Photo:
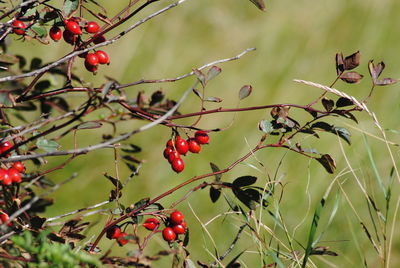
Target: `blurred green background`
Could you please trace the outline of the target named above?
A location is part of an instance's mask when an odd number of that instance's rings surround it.
[[[91,76],[78,61],[74,68],[96,87],[106,82],[105,75],[123,84],[144,78],[151,79],[176,77],[208,62],[233,56],[250,47],[258,48],[239,60],[218,65],[224,70],[207,88],[207,95],[223,98],[222,104],[208,104],[207,108],[223,107],[228,108],[237,106],[238,90],[245,84],[253,85],[253,94],[240,103],[240,107],[280,103],[307,104],[322,93],[317,89],[294,83],[293,79],[297,78],[328,85],[335,79],[334,55],[338,52],[348,55],[359,50],[362,56],[361,66],[357,70],[366,76],[359,85],[349,85],[339,81],[335,87],[360,99],[367,95],[371,86],[367,66],[368,59],[384,60],[387,66],[383,76],[399,77],[400,56],[399,19],[400,2],[396,0],[370,0],[268,1],[266,13],[259,11],[247,0],[200,1],[190,0],[150,21],[107,48],[112,65],[101,67],[97,76]],[[144,148],[138,157],[145,160],[139,176],[134,178],[125,189],[121,202],[127,206],[145,197],[154,197],[187,179],[210,171],[209,162],[213,162],[221,168],[226,167],[249,151],[258,141],[261,135],[257,125],[260,120],[269,118],[269,110],[238,113],[233,124],[227,131],[212,134],[210,146],[203,147],[201,155],[185,157],[186,169],[177,176],[162,157],[163,146],[170,136],[170,129],[160,126],[134,136],[128,141]],[[241,175],[257,175],[259,185],[264,186],[268,174],[273,176],[282,157],[284,162],[277,172],[286,184],[280,210],[290,234],[300,224],[294,238],[305,246],[314,209],[336,174],[348,167],[336,136],[322,133],[321,139],[309,138],[302,140],[303,147],[311,147],[325,153],[330,153],[337,161],[337,173],[330,176],[318,163],[280,149],[270,149],[258,152],[255,157],[266,166],[262,173],[246,165],[240,165],[222,177],[228,182]],[[52,195],[57,202],[43,215],[50,217],[106,200],[112,186],[103,176],[104,171],[115,176],[113,150],[103,149],[78,158],[62,170],[54,172],[50,178],[56,182],[64,180],[74,172],[80,173],[77,178]],[[341,199],[338,214],[324,236],[320,244],[338,253],[338,257],[313,257],[317,267],[362,267],[364,259],[369,266],[376,267],[379,263],[378,257],[345,199]],[[229,209],[221,199],[214,205],[209,201],[207,189],[194,194],[178,207],[187,217],[191,240],[188,248],[192,259],[212,263],[214,251],[212,242],[200,224]],[[351,129],[353,145],[342,144],[353,168],[380,201],[382,194],[375,189],[376,182],[368,160],[361,130],[380,136],[379,132],[369,117],[360,112],[359,124],[339,118],[331,122]],[[398,143],[399,85],[376,89],[369,106],[370,110],[374,111],[384,128],[395,130],[387,133],[389,139]],[[222,254],[229,246],[242,222],[242,218],[235,216],[220,217],[206,227],[216,243],[218,252]],[[12,50],[29,58],[40,54],[46,62],[60,57],[69,51],[70,47],[62,42],[46,46],[30,42],[18,42]],[[195,78],[188,78],[180,82],[138,86],[125,89],[133,99],[140,90],[149,96],[156,90],[161,89],[171,98],[177,99],[193,82]],[[246,250],[240,259],[244,267],[259,267],[261,260],[251,234],[246,231],[227,260]],[[392,166],[387,149],[382,142],[374,138],[369,138],[371,149],[382,177],[387,180]],[[343,185],[357,211],[369,222],[367,204],[351,174],[346,174]],[[218,114],[203,117],[199,126],[205,128],[227,127],[234,118],[234,114]],[[78,133],[78,146],[82,147],[100,140],[99,130],[87,130]],[[181,113],[197,111],[201,102],[192,94],[180,109]],[[393,242],[391,266],[400,265],[400,244],[397,231]],[[125,5],[127,1],[102,1],[110,17]],[[172,2],[160,1],[143,10],[131,23],[150,14]],[[168,247],[159,235],[150,242],[147,253],[151,254]],[[97,215],[88,218],[98,223],[86,234],[90,237],[98,232],[105,221],[107,215]],[[161,201],[165,207],[186,193],[186,188]],[[130,122],[120,126],[119,133],[141,126],[144,122]],[[123,162],[118,162],[119,178],[124,179],[130,175]],[[120,249],[115,244],[112,252],[122,255],[135,248],[134,244]],[[306,113],[293,111],[292,116],[300,122],[310,118]],[[275,223],[264,210],[263,222],[272,229]],[[335,190],[330,197],[323,219],[325,223],[329,215]],[[165,256],[153,266],[158,267],[169,266],[170,258]],[[64,158],[52,158],[44,168],[49,168],[61,162]],[[73,139],[71,134],[62,144],[62,149],[71,148]],[[68,97],[77,104],[83,95],[76,94]],[[276,229],[276,233],[287,245],[287,240],[280,230]],[[103,239],[100,245],[105,249],[112,244]],[[396,161],[399,153],[398,147],[392,147]],[[123,29],[125,25],[106,36],[111,37]],[[260,167],[254,158],[246,162]],[[262,235],[269,242],[269,234],[263,230]],[[398,181],[392,194],[398,194]],[[111,128],[104,127],[106,133],[111,133]],[[295,249],[302,250],[298,244],[294,243]],[[191,123],[193,119],[178,122]]]

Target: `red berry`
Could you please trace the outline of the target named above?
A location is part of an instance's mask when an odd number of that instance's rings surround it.
[[[91,21],[92,22],[88,22],[87,26],[85,27],[87,28],[85,28],[88,33],[97,33],[99,31],[100,27],[97,22]]]
[[[188,142],[189,147],[189,151],[193,153],[199,153],[201,149],[201,147],[196,140],[192,139],[189,139]]]
[[[26,26],[22,21],[18,20],[14,20],[12,23],[13,27],[14,27],[13,32],[18,35],[23,35],[25,34],[25,30],[23,30],[27,27]]]
[[[174,225],[173,227],[173,231],[177,234],[184,234],[186,232],[186,228],[183,225],[179,224],[178,225]]]
[[[12,149],[12,144],[8,141],[5,142],[0,145],[0,148],[1,152],[4,152],[10,149],[11,147]]]
[[[180,154],[176,151],[174,150],[169,154],[168,159],[169,163],[173,164],[171,163],[176,159],[180,159]]]
[[[159,221],[155,218],[150,218],[146,220],[143,224],[143,226],[147,229],[151,231],[155,230],[159,225]]]
[[[9,215],[6,213],[2,211],[0,211],[0,219],[3,224],[9,220]],[[6,225],[10,226],[13,224],[10,222]]]
[[[106,237],[109,239],[115,239],[120,237],[121,235],[121,228],[120,230],[119,226],[116,225],[112,227],[107,230]]]
[[[8,170],[2,169],[0,169],[0,181],[3,181],[3,184],[6,185],[10,185],[12,183],[12,179],[9,174]]]
[[[117,239],[118,244],[121,246],[122,246],[128,243],[129,241],[130,240],[123,238],[128,235],[126,234],[128,233],[122,232],[118,238]]]
[[[102,35],[98,36],[97,36],[93,39],[93,43],[95,44],[98,44],[106,41],[106,38]]]
[[[181,212],[176,210],[177,211],[172,212],[170,215],[170,220],[173,225],[183,224],[182,223],[184,219],[184,216]]]
[[[20,172],[14,168],[11,168],[7,170],[8,174],[12,181],[12,182],[19,183],[21,182],[21,177],[22,179]]]
[[[173,147],[173,143],[172,139],[169,139],[167,142],[166,147]]]
[[[81,27],[80,27],[78,23],[72,20],[68,20],[70,21],[67,21],[66,25],[66,29],[72,33],[72,34],[77,35],[81,35],[82,33]]]
[[[59,41],[61,39],[62,35],[62,31],[59,27],[55,26],[54,26],[50,29],[49,34],[51,39],[55,41]]]
[[[203,131],[197,131],[195,134],[195,139],[197,143],[202,144],[208,144],[209,142],[209,137],[207,133]]]
[[[170,154],[174,151],[172,147],[166,147],[163,153],[164,157],[164,158],[168,159]]]
[[[182,221],[181,224],[185,229],[187,228],[186,221]]]
[[[188,153],[189,147],[189,146],[187,142],[183,139],[178,136],[175,141],[175,146],[177,151],[181,154],[186,155],[187,151]]]
[[[172,161],[171,165],[173,170],[178,173],[182,172],[184,169],[184,163],[182,159],[180,158],[176,158]]]
[[[0,181],[3,181],[6,176],[8,176],[8,174],[7,170],[3,169],[0,169]]]
[[[86,62],[87,60],[88,64],[95,66],[98,65],[99,61],[99,60],[96,54],[94,53],[88,53],[86,57]]]
[[[96,73],[97,69],[97,66],[89,64],[85,59],[85,64],[84,62],[85,67],[89,72]]]
[[[24,173],[25,169],[25,167],[23,163],[21,162],[14,162],[12,166],[12,167],[22,173]]]
[[[74,45],[76,41],[76,36],[74,34],[67,30],[66,29],[63,33],[63,38],[65,42],[69,44]]]
[[[98,58],[98,62],[101,64],[108,64],[109,62],[109,57],[107,53],[101,50],[99,50],[94,53],[96,54]]]
[[[162,233],[163,237],[164,240],[170,242],[175,240],[176,239],[176,235],[172,228],[170,227],[165,227],[167,228],[163,229]]]

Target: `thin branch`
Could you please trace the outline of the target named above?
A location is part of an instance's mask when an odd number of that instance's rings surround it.
[[[194,75],[194,71],[190,72],[174,78],[156,79],[143,79],[130,83],[119,85],[115,87],[115,89],[119,89],[146,83],[157,83],[174,82],[188,77]],[[227,62],[239,59],[243,56],[248,53],[256,50],[256,48],[247,48],[247,49],[243,51],[239,54],[233,57],[217,60],[213,61],[195,69],[201,70],[213,66],[213,65]]]
[[[37,158],[52,156],[59,156],[72,155],[70,154],[76,155],[85,154],[91,151],[103,148],[110,147],[110,145],[113,149],[115,143],[119,142],[123,140],[127,139],[133,135],[151,128],[163,122],[167,118],[173,114],[184,101],[193,88],[197,86],[198,82],[197,80],[196,83],[184,93],[179,101],[165,114],[156,120],[145,125],[139,128],[109,140],[108,141],[91,146],[86,147],[72,150],[62,151],[58,151],[46,153],[39,154],[25,155],[10,157],[6,159],[2,159],[0,162],[11,162],[20,161]]]
[[[116,36],[108,40],[103,42],[81,50],[72,52],[56,61],[43,67],[33,71],[18,75],[12,76],[8,76],[0,78],[0,83],[3,82],[11,81],[23,78],[29,77],[36,76],[51,69],[60,65],[64,62],[74,57],[86,52],[105,46],[109,45],[115,42],[123,36],[134,29],[151,19],[179,5],[189,0],[180,0],[174,3],[173,3],[141,20],[132,25],[122,32]]]

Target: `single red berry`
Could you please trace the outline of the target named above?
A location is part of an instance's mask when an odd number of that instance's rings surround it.
[[[175,240],[176,239],[176,235],[175,233],[171,227],[167,227],[163,229],[162,234],[164,240],[170,242]]]
[[[97,66],[89,64],[85,59],[85,64],[84,62],[85,67],[89,72],[96,73],[97,69]]]
[[[69,31],[67,30],[66,29],[63,33],[63,38],[65,42],[69,44],[74,45],[76,41],[76,35],[75,35]]]
[[[99,31],[100,27],[97,22],[91,21],[92,22],[88,22],[87,26],[85,27],[87,28],[85,28],[88,33],[97,33]]]
[[[176,159],[180,159],[180,154],[176,151],[174,150],[169,154],[168,159],[169,163],[172,164],[172,162]]]
[[[4,182],[3,183],[3,185],[11,185],[12,181],[12,179],[9,174],[8,170],[2,169],[0,169],[0,181]]]
[[[202,144],[208,144],[209,142],[209,137],[207,133],[203,131],[197,131],[195,134],[195,139],[197,143]]]
[[[186,155],[186,154],[189,150],[189,146],[186,140],[183,139],[178,136],[177,135],[175,142],[175,146],[177,151],[181,154]]]
[[[152,231],[156,229],[159,225],[159,221],[155,218],[150,218],[146,220],[143,224],[144,227],[148,230]]]
[[[2,211],[0,211],[0,219],[2,223],[3,224],[9,220],[9,215],[6,213]],[[6,225],[10,226],[13,224],[10,222]]]
[[[95,44],[98,44],[106,41],[106,38],[102,35],[98,36],[97,36],[93,39],[93,43]]]
[[[122,232],[118,238],[117,239],[118,244],[121,246],[122,246],[128,243],[129,241],[130,240],[123,238],[128,235],[126,234],[128,233]]]
[[[179,224],[178,225],[174,225],[173,227],[173,231],[177,234],[184,234],[186,232],[186,228],[183,225]]]
[[[8,174],[7,170],[1,168],[0,171],[0,181],[3,181],[6,176],[8,176]]]
[[[201,147],[198,142],[195,141],[197,140],[192,139],[188,139],[189,151],[193,153],[199,153],[201,149]]]
[[[22,21],[18,20],[14,20],[12,23],[13,27],[14,27],[13,32],[18,35],[23,35],[25,34],[25,30],[23,30],[27,27],[26,26]]]
[[[184,219],[184,215],[179,211],[177,210],[175,211],[170,214],[170,220],[173,225],[177,225],[182,223]]]
[[[12,167],[22,173],[26,172],[25,171],[25,167],[23,163],[21,162],[14,162],[12,166]]]
[[[49,34],[51,39],[55,41],[59,41],[61,39],[62,35],[62,31],[58,26],[54,26],[50,29]]]
[[[173,170],[177,173],[179,173],[183,171],[184,169],[184,163],[182,159],[180,158],[176,158],[172,161],[171,165]]]
[[[86,57],[86,62],[87,60],[88,64],[95,66],[98,65],[99,61],[99,60],[96,54],[94,53],[88,53]]]
[[[163,153],[164,157],[164,158],[168,159],[170,154],[174,151],[172,147],[166,147]]]
[[[4,152],[10,149],[11,147],[12,149],[12,144],[8,141],[5,142],[0,145],[0,148],[1,152]]]
[[[106,237],[109,239],[115,239],[120,237],[121,235],[121,228],[120,230],[119,226],[116,225],[112,227],[107,230]]]
[[[19,183],[21,182],[22,177],[19,171],[14,168],[9,168],[7,171],[10,178],[11,178],[12,182]]]
[[[172,139],[169,139],[167,142],[166,147],[173,147],[174,145]]]
[[[182,221],[181,224],[185,229],[187,228],[186,221]]]
[[[73,34],[76,35],[81,35],[82,33],[81,27],[80,27],[78,23],[72,20],[68,20],[65,27],[67,27],[65,28]]]
[[[109,57],[107,53],[101,50],[99,50],[94,53],[96,54],[98,58],[98,62],[101,64],[108,64],[109,62]]]

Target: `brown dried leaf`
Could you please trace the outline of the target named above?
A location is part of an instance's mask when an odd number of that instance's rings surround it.
[[[360,57],[361,55],[359,51],[356,52],[352,54],[353,55],[347,56],[344,60],[344,69],[347,70],[351,70],[359,66],[360,62]]]
[[[334,101],[325,97],[321,100],[322,104],[326,110],[327,112],[328,110],[328,112],[332,110],[334,106]]]
[[[376,85],[378,86],[382,86],[391,85],[397,83],[399,80],[391,78],[385,78],[381,79],[375,82]]]
[[[319,158],[315,158],[326,170],[328,173],[333,174],[336,168],[336,163],[334,159],[328,154],[324,154]]]
[[[385,66],[384,62],[380,62],[375,66],[373,62],[373,60],[370,60],[368,64],[369,71],[374,83],[376,83],[377,78],[379,77],[383,70],[384,70]]]
[[[356,72],[347,72],[340,75],[340,79],[345,82],[352,84],[359,83],[363,77],[364,76]]]
[[[337,53],[335,58],[336,60],[336,71],[338,76],[343,73],[344,69],[344,63],[343,54],[341,53]]]

